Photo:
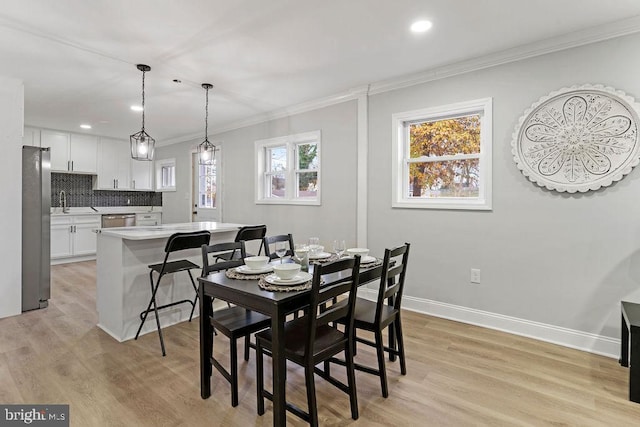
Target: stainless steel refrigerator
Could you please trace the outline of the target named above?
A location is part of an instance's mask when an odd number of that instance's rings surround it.
[[[50,220],[51,192],[50,153],[49,148],[23,146],[22,167],[22,312],[47,307],[50,296]]]

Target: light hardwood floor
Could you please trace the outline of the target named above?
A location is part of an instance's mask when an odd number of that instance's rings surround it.
[[[400,376],[398,362],[388,364],[390,395],[387,399],[381,398],[378,378],[358,371],[357,380],[360,420],[350,420],[348,397],[318,377],[316,382],[320,422],[323,426],[431,426],[534,425],[621,426],[640,425],[640,405],[627,401],[628,371],[618,365],[616,360],[504,333],[406,311],[404,320],[408,375]],[[255,353],[248,363],[240,362],[240,406],[231,408],[229,385],[214,370],[211,399],[201,400],[199,388],[198,322],[185,323],[164,329],[168,356],[161,357],[157,333],[147,334],[137,341],[118,343],[96,326],[95,291],[95,262],[83,262],[52,267],[52,297],[48,308],[0,320],[0,403],[69,403],[71,426],[270,426],[272,421],[271,405],[267,401],[267,412],[263,417],[256,416],[255,391]],[[287,398],[305,408],[304,380],[301,370],[289,365]],[[361,363],[374,363],[374,352],[360,345],[357,357]],[[225,361],[228,356],[228,342],[224,337],[216,340],[215,351]],[[288,414],[288,425],[305,425],[298,419]],[[337,374],[343,369],[338,366],[332,371]]]

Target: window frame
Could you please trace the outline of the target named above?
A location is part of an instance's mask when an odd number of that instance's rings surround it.
[[[177,169],[176,171],[176,161],[174,157],[169,159],[163,159],[155,161],[156,174],[156,191],[160,192],[171,191],[176,191],[176,185],[175,187]],[[165,186],[162,179],[163,175],[163,169],[166,167],[173,168],[173,185],[169,185]]]
[[[321,205],[321,131],[313,131],[255,141],[255,204],[313,205]],[[268,169],[270,159],[267,155],[268,150],[277,147],[285,147],[286,153],[286,168],[284,172],[285,182],[285,195],[281,198],[268,197],[271,180],[266,178],[276,175]],[[317,172],[317,192],[315,197],[298,197],[298,181],[300,174],[307,172]],[[299,169],[298,154],[298,145],[316,144],[317,169]]]
[[[439,209],[470,210],[492,210],[492,97],[468,101],[392,114],[393,147],[392,158],[392,177],[393,181],[392,196],[392,208]],[[471,159],[479,158],[479,197],[413,198],[409,197],[408,187],[409,179],[409,163],[423,162],[425,158],[411,158],[409,149],[409,125],[421,122],[445,120],[479,113],[481,122],[480,143],[480,154],[461,154],[432,157],[428,157],[429,161],[445,161]]]

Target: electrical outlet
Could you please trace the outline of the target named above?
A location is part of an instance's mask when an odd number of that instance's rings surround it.
[[[478,269],[472,268],[470,271],[470,282],[476,284],[480,284],[481,280],[481,273],[480,269]]]

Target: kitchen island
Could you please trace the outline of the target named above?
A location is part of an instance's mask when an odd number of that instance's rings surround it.
[[[148,264],[162,263],[165,255],[164,250],[168,237],[177,232],[190,232],[208,229],[211,233],[211,243],[232,241],[242,224],[210,222],[195,222],[145,227],[122,227],[97,229],[97,291],[96,300],[98,316],[98,326],[120,342],[133,339],[140,324],[140,313],[147,308],[151,295]],[[186,271],[164,276],[156,295],[158,305],[185,299],[193,300],[195,294]],[[184,321],[188,320],[192,307],[187,304],[179,304],[159,311],[162,328]],[[189,259],[199,265],[202,265],[201,252],[195,249],[174,253],[169,259]],[[156,331],[156,324],[151,315],[140,334]],[[200,275],[200,271],[193,271],[194,278]]]

